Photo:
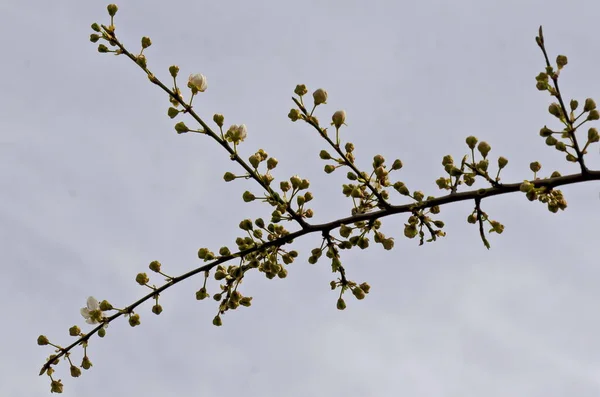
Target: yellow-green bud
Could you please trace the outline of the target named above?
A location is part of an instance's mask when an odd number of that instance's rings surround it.
[[[229,172],[226,172],[223,177],[226,182],[228,182],[232,181],[236,179],[236,177],[233,173]]]
[[[251,305],[252,297],[242,297],[239,302],[240,305],[246,307],[250,307]]]
[[[368,283],[364,282],[360,284],[360,288],[364,291],[365,294],[368,294],[370,290],[370,285]]]
[[[338,110],[333,114],[332,119],[332,125],[334,125],[338,130],[341,126],[341,125],[345,124],[346,112],[343,110]],[[325,98],[326,100],[326,96],[325,94]]]
[[[415,224],[405,224],[404,233],[404,235],[408,238],[414,238],[418,234],[418,230]]]
[[[152,312],[157,315],[159,315],[163,310],[162,306],[159,304],[154,304],[152,308]]]
[[[327,92],[323,89],[319,88],[313,94],[314,105],[317,106],[321,104],[326,104],[326,101],[328,96]]]
[[[146,273],[138,273],[135,280],[136,280],[137,283],[143,286],[144,285],[145,285],[149,282],[149,278]]]
[[[255,154],[255,155],[250,156],[248,160],[249,160],[250,164],[256,169],[259,166],[260,162],[260,156],[259,156]]]
[[[152,45],[151,38],[143,36],[145,37],[142,37],[141,42],[142,48],[147,48]]]
[[[400,159],[396,159],[393,163],[391,168],[393,169],[391,170],[398,170],[402,168],[403,166],[403,164],[401,160]]]
[[[292,121],[294,122],[301,118],[302,114],[298,109],[291,109],[288,115],[288,118]]]
[[[218,315],[214,317],[213,322],[212,320],[213,325],[218,326],[222,326],[222,320],[220,316]]]
[[[384,164],[385,161],[384,157],[378,154],[379,155],[374,156],[373,161],[373,168],[375,169],[383,164]]]
[[[161,264],[159,261],[153,260],[149,265],[149,269],[155,272],[160,272],[161,268]]]
[[[81,329],[77,326],[76,325],[70,328],[69,329],[69,335],[72,336],[79,336],[81,333]]]
[[[382,244],[385,250],[389,250],[393,249],[394,245],[394,241],[393,238],[387,238],[389,239],[384,239],[382,242]]]
[[[420,202],[422,201],[424,197],[424,193],[420,191],[416,191],[413,193],[413,197],[416,201]]]
[[[600,113],[597,111],[599,110],[593,109],[595,110],[591,110],[588,115],[587,120],[596,120],[600,119]]]
[[[549,146],[555,146],[558,142],[558,140],[552,136],[548,136],[545,141],[545,143]]]
[[[563,67],[567,65],[568,61],[567,57],[564,55],[558,55],[556,59],[557,66],[559,70],[563,68]]]
[[[98,336],[102,338],[106,335],[106,331],[105,328],[102,328],[98,330]]]
[[[545,137],[551,136],[553,132],[553,131],[549,129],[545,126],[540,130],[540,136]]]
[[[219,249],[219,254],[222,256],[229,256],[231,253],[228,247],[224,246]]]
[[[214,114],[213,119],[213,120],[219,127],[223,127],[224,120],[224,116],[221,114]]]
[[[106,45],[102,44],[101,43],[98,47],[98,52],[102,53],[106,53],[109,52],[108,46],[107,48]]]
[[[335,290],[337,286],[337,282],[335,281],[331,281],[330,284],[331,289],[334,290]]]
[[[294,91],[294,93],[298,95],[298,96],[302,96],[306,94],[308,92],[306,86],[303,84],[299,84],[301,85],[297,85]]]
[[[333,172],[335,170],[335,166],[329,164],[324,167],[324,169],[325,173],[329,174]]]
[[[97,23],[93,23],[91,26],[92,29],[97,32],[101,32],[101,29],[99,24]]]
[[[450,164],[451,166],[454,163],[451,155],[447,155],[445,156],[444,156],[442,161],[442,165],[445,166]]]
[[[337,302],[336,306],[338,310],[344,310],[346,307],[345,300],[344,302],[343,298],[339,298],[337,301]]]
[[[441,177],[436,180],[436,182],[437,186],[441,189],[447,189],[448,187],[448,180],[445,178]]]
[[[466,138],[466,142],[468,146],[470,149],[474,149],[478,141],[478,139],[477,138],[473,136],[470,136]]]
[[[499,157],[498,160],[498,165],[500,169],[502,169],[508,164],[508,160],[504,157]]]
[[[85,357],[84,355],[81,365],[81,367],[85,369],[85,370],[89,370],[91,368],[92,364],[87,355]]]
[[[600,136],[597,129],[595,128],[590,128],[588,131],[588,140],[591,144],[593,142],[597,142],[600,140]]]
[[[275,168],[278,164],[278,160],[276,158],[272,157],[267,160],[267,169],[271,170]]]
[[[571,111],[575,111],[577,109],[578,105],[578,101],[574,99],[573,98],[570,102],[570,107]]]
[[[43,335],[40,335],[37,339],[37,344],[41,346],[50,344],[49,343],[49,341],[47,337]]]
[[[249,191],[245,191],[243,195],[243,201],[245,202],[249,202],[254,201],[256,197],[250,192]]]
[[[585,101],[584,108],[584,112],[588,112],[592,110],[596,109],[596,105],[594,100],[591,98],[587,98]]]
[[[524,181],[520,186],[520,188],[519,188],[521,192],[525,192],[526,193],[530,191],[534,188],[534,185],[528,181]]]
[[[321,150],[319,154],[320,158],[324,160],[332,159],[329,153],[325,150]]]
[[[91,34],[90,37],[90,41],[94,43],[95,43],[99,40],[101,36],[97,34]]]
[[[79,377],[81,374],[81,370],[77,367],[73,365],[71,365],[70,368],[70,373],[72,377]]]
[[[136,57],[136,63],[140,66],[145,69],[147,66],[147,61],[145,55],[141,54]]]
[[[540,163],[536,161],[537,162],[534,162],[530,163],[530,170],[534,172],[536,172],[540,171],[541,167],[542,167]]]
[[[129,317],[129,323],[132,328],[141,324],[139,314],[131,314]]]
[[[553,104],[550,104],[548,109],[549,113],[553,115],[558,118],[562,117],[562,111],[559,104],[555,103],[551,103]]]
[[[408,195],[410,194],[409,190],[403,182],[395,182],[393,186],[395,190],[397,190],[400,194],[404,195]]]
[[[577,162],[577,157],[576,157],[569,153],[568,155],[567,153],[566,159],[567,161],[572,162]]]
[[[491,149],[491,146],[486,142],[483,141],[479,143],[477,147],[478,150],[481,154],[484,159],[486,158]]]
[[[175,78],[177,77],[179,71],[179,67],[175,65],[173,65],[169,67],[169,71],[172,77]]]
[[[176,109],[173,107],[169,107],[167,115],[172,119],[176,117],[179,113],[180,111]]]
[[[110,4],[107,6],[107,10],[110,16],[113,17],[115,16],[118,10],[118,8],[116,4]]]
[[[52,380],[51,385],[51,392],[54,393],[59,393],[59,394],[63,392],[63,385],[61,382],[61,380]]]
[[[470,214],[467,219],[468,223],[473,224],[475,224],[477,221],[477,219],[475,215],[474,214]]]
[[[564,142],[560,141],[561,142],[557,142],[555,146],[557,150],[564,152],[567,150],[566,144]]]
[[[345,150],[348,154],[349,153],[353,152],[355,147],[354,147],[353,143],[349,142],[348,141],[345,145]]]
[[[287,269],[283,268],[281,268],[281,269],[277,274],[277,276],[281,279],[283,279],[287,277],[288,273]]]
[[[363,290],[359,287],[357,286],[352,289],[352,291],[353,295],[359,300],[361,300],[365,298],[365,294]]]
[[[551,175],[551,178],[556,178],[561,176],[561,175],[558,171],[554,171]]]
[[[185,124],[184,122],[180,122],[175,125],[175,129],[177,132],[178,133],[184,133],[189,131],[189,129]]]
[[[201,289],[196,292],[196,299],[198,300],[202,300],[209,296],[208,295],[207,291],[205,287],[202,287]]]

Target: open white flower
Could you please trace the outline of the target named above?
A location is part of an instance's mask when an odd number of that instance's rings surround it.
[[[207,81],[206,77],[202,74],[190,74],[188,82],[188,86],[192,87],[196,89],[200,92],[204,92],[207,88]]]
[[[244,141],[247,136],[247,129],[244,123],[241,125],[232,125],[228,130],[225,136],[227,140],[236,144],[238,144],[243,141]]]
[[[100,323],[102,317],[102,313],[99,303],[94,297],[90,296],[87,300],[87,307],[82,308],[80,311],[81,315],[85,318],[88,324],[93,324]]]

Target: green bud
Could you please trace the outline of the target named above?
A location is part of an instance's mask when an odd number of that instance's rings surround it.
[[[591,98],[587,98],[585,101],[584,108],[584,112],[588,112],[592,110],[596,109],[596,105],[594,100]]]
[[[133,327],[137,326],[141,324],[139,314],[131,314],[129,317],[128,321],[130,326]]]
[[[548,136],[545,141],[545,143],[549,146],[555,146],[558,142],[558,140],[552,136]]]
[[[375,169],[384,164],[385,160],[384,157],[378,154],[379,155],[374,156],[373,163],[373,169]]]
[[[394,245],[394,241],[393,238],[390,238],[382,240],[382,244],[385,250],[389,250],[393,249]]]
[[[147,66],[147,61],[145,55],[141,54],[136,57],[136,63],[140,66],[145,69]]]
[[[520,188],[519,190],[526,193],[530,191],[534,188],[534,185],[528,181],[524,181],[520,186]]]
[[[179,110],[178,110],[173,107],[169,107],[168,112],[168,116],[172,119],[178,115],[179,114]]]
[[[91,34],[90,37],[90,41],[94,43],[95,43],[99,40],[101,36],[97,34]]]
[[[478,139],[477,138],[473,136],[470,136],[466,138],[466,142],[468,146],[470,149],[474,149],[478,141]]]
[[[567,154],[566,159],[567,161],[572,162],[577,162],[577,157],[576,157],[571,154]]]
[[[306,189],[310,186],[310,182],[306,179],[302,179],[300,183],[299,188],[300,190],[304,190]]]
[[[70,373],[72,377],[79,377],[81,374],[81,370],[77,367],[73,365],[71,365],[70,368]]]
[[[280,181],[280,189],[284,192],[286,192],[290,190],[291,189],[291,185],[290,182],[286,181],[282,181],[281,183]]]
[[[108,46],[107,48],[106,45],[102,44],[101,43],[98,47],[98,52],[102,53],[106,53],[109,52]]]
[[[564,55],[558,55],[556,59],[557,66],[559,70],[566,66],[568,62],[567,57]]]
[[[553,131],[549,129],[545,126],[540,130],[540,136],[545,137],[551,136],[553,132]]]
[[[326,104],[326,101],[328,96],[327,92],[323,89],[320,88],[313,92],[313,95],[314,105],[317,106],[321,104]]]
[[[255,169],[258,168],[258,167],[260,163],[260,156],[259,156],[255,154],[255,155],[250,156],[248,160],[249,160],[250,163]]]
[[[107,6],[107,10],[110,16],[113,17],[115,16],[118,10],[118,9],[117,5],[113,4],[110,4]]]
[[[324,160],[332,159],[329,153],[325,150],[321,150],[319,154],[320,158]]]
[[[600,119],[600,114],[597,109],[596,111],[595,109],[593,110],[591,110],[588,115],[587,120],[592,121],[592,120],[596,120]]]
[[[222,320],[220,316],[218,315],[214,317],[213,322],[212,320],[213,325],[218,326],[222,326]]]
[[[239,302],[240,305],[246,307],[250,307],[251,305],[252,297],[242,297]]]
[[[236,177],[233,173],[229,172],[226,172],[224,175],[223,179],[227,182],[228,182],[232,181],[236,179]]]
[[[324,167],[324,169],[325,173],[329,174],[333,172],[335,170],[335,166],[329,164]]]
[[[102,300],[99,305],[100,310],[103,311],[108,311],[113,309],[112,303],[111,305],[107,300]]]
[[[338,310],[344,310],[346,307],[345,300],[344,302],[343,298],[339,298],[337,301],[337,302],[336,306]]]
[[[491,149],[491,147],[487,142],[481,141],[477,147],[478,150],[481,154],[484,159],[486,158]]]
[[[106,335],[106,331],[105,328],[102,328],[98,330],[98,336],[102,338]]]
[[[564,152],[567,150],[566,144],[564,142],[560,141],[561,142],[557,142],[555,146],[557,150]]]
[[[152,43],[149,37],[142,37],[141,42],[142,48],[148,48]]]
[[[365,298],[365,294],[363,290],[359,287],[357,286],[352,289],[352,291],[353,295],[359,300],[361,300]]]
[[[72,336],[79,336],[81,334],[81,330],[78,326],[74,326],[70,328],[69,329],[69,335]]]
[[[150,270],[154,271],[155,272],[160,272],[161,268],[161,264],[160,262],[155,260],[156,261],[152,261],[149,265]]]
[[[189,129],[185,124],[184,122],[180,122],[175,125],[175,129],[177,132],[178,133],[185,133],[189,131]]]
[[[401,160],[400,159],[396,159],[393,163],[391,169],[394,170],[398,170],[402,168],[403,166],[403,164]]]
[[[549,113],[553,115],[558,118],[561,118],[562,116],[562,111],[559,104],[555,103],[551,103],[553,104],[550,104],[548,109]]]
[[[224,256],[229,256],[231,253],[228,247],[224,246],[219,249],[219,255]]]
[[[499,157],[498,159],[498,163],[499,169],[503,169],[508,164],[508,160],[504,157]]]
[[[345,145],[345,151],[348,153],[350,153],[354,151],[355,148],[353,144],[354,143],[348,142]]]
[[[574,99],[573,98],[570,102],[570,107],[571,111],[575,111],[577,109],[578,105],[578,101]]]
[[[196,292],[196,299],[198,300],[202,300],[209,296],[208,295],[207,291],[205,287],[202,288]]]
[[[446,189],[450,186],[448,186],[448,180],[445,178],[441,177],[436,180],[436,182],[437,186],[441,189]]]
[[[590,128],[588,131],[588,140],[590,143],[597,142],[600,140],[600,137],[598,132],[596,128]]]
[[[306,86],[303,84],[299,84],[301,85],[297,85],[294,91],[295,94],[299,96],[302,96],[308,93]]]
[[[551,179],[552,178],[560,177],[561,175],[558,171],[554,171],[551,175]]]
[[[101,32],[101,28],[99,24],[97,23],[93,23],[91,26],[92,29],[97,32]]]
[[[138,273],[135,280],[136,280],[137,283],[143,286],[144,285],[145,285],[149,282],[149,278],[146,273]]]
[[[37,344],[41,346],[50,344],[49,343],[49,341],[47,337],[43,335],[40,335],[37,339]]]
[[[536,172],[540,171],[541,167],[541,165],[538,161],[530,163],[530,169],[531,171]]]
[[[245,219],[239,223],[239,228],[245,231],[249,231],[253,229],[253,225],[251,219]]]
[[[85,370],[89,370],[91,368],[92,364],[87,355],[86,354],[83,358],[81,365],[81,367],[85,369]]]
[[[295,122],[302,117],[302,113],[297,109],[291,109],[288,115],[288,118],[293,122]]]
[[[477,219],[475,215],[474,214],[470,214],[467,219],[468,223],[473,224],[475,224],[477,221]]]
[[[255,221],[255,225],[260,228],[264,228],[265,224],[263,219],[261,218],[257,218]]]
[[[179,67],[175,65],[173,65],[169,67],[169,71],[172,77],[175,78],[177,77],[179,71]]]
[[[59,393],[59,394],[63,392],[63,385],[61,382],[61,380],[52,380],[51,385],[51,392],[54,393]]]
[[[255,200],[256,198],[251,192],[247,191],[245,191],[242,198],[244,202],[250,202]]]
[[[396,191],[403,195],[409,195],[410,193],[408,189],[404,183],[402,182],[395,182],[393,186]]]
[[[272,157],[267,160],[267,169],[271,170],[275,168],[278,164],[278,160],[276,158]]]
[[[154,304],[152,308],[152,312],[157,315],[159,315],[163,310],[162,306],[158,304]]]
[[[418,230],[415,224],[405,224],[404,233],[404,235],[408,238],[412,239],[413,238],[418,234]]]

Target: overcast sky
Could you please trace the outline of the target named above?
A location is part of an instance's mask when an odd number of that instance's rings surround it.
[[[600,350],[598,228],[600,217],[599,182],[563,187],[569,207],[558,215],[516,193],[483,200],[483,210],[506,226],[504,234],[490,236],[491,250],[484,249],[476,226],[465,223],[474,203],[466,202],[443,207],[439,218],[446,223],[447,238],[424,246],[403,237],[404,215],[383,219],[383,232],[396,238],[393,252],[379,246],[342,253],[349,279],[370,282],[372,292],[361,302],[349,295],[345,312],[335,310],[336,295],[328,286],[334,276],[327,261],[307,264],[308,252],[321,243],[317,235],[298,239],[293,246],[301,253],[285,280],[268,280],[258,273],[248,275],[240,291],[254,297],[253,306],[226,313],[220,329],[210,324],[217,310],[216,302],[194,300],[203,277],[192,278],[161,294],[162,315],[151,314],[151,302],[139,308],[142,326],[131,328],[123,318],[111,323],[105,339],[91,338],[88,353],[94,367],[75,380],[62,362],[55,373],[65,384],[64,396],[374,396],[539,397],[600,395]],[[326,175],[317,153],[327,145],[310,126],[287,119],[295,84],[328,90],[328,103],[315,112],[324,122],[339,108],[348,112],[341,139],[355,143],[358,166],[367,170],[375,154],[404,161],[404,168],[393,177],[429,195],[443,195],[433,181],[443,175],[442,156],[452,154],[458,161],[466,152],[465,138],[471,134],[492,144],[491,164],[501,155],[510,159],[502,181],[517,182],[532,177],[528,163],[539,160],[544,178],[557,169],[564,175],[578,171],[537,135],[541,126],[559,127],[547,110],[551,97],[536,90],[534,77],[544,68],[543,58],[534,38],[541,23],[552,61],[560,53],[570,57],[560,85],[567,100],[600,97],[598,27],[599,2],[591,1],[523,0],[397,1],[170,1],[124,0],[116,17],[117,35],[135,53],[143,35],[154,41],[146,52],[149,68],[169,85],[168,66],[180,65],[183,87],[189,73],[204,73],[209,89],[194,100],[195,111],[209,123],[214,113],[224,113],[226,125],[246,123],[249,137],[239,148],[245,158],[261,148],[280,161],[273,175],[280,181],[296,174],[311,181],[315,224],[350,215],[351,201],[341,194],[345,171]],[[90,329],[78,312],[90,295],[122,308],[148,292],[133,281],[154,259],[162,262],[165,273],[179,275],[199,266],[197,248],[235,247],[240,219],[269,216],[272,208],[260,203],[242,203],[243,190],[262,193],[252,181],[222,182],[224,171],[240,172],[219,145],[202,135],[176,135],[167,97],[127,58],[98,53],[89,39],[91,22],[109,24],[105,1],[3,0],[0,4],[2,59],[0,66],[0,250],[2,254],[0,396],[47,396],[50,379],[36,375],[52,349],[35,345],[39,334],[58,344],[71,344],[67,329],[74,324]],[[591,169],[600,169],[598,143],[587,157]],[[75,348],[72,357],[79,364],[83,351]],[[392,191],[394,204],[409,202]],[[218,289],[213,279],[208,292]]]

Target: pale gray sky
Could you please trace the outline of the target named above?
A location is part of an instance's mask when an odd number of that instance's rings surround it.
[[[301,254],[284,281],[249,275],[241,291],[254,297],[253,307],[226,313],[223,327],[212,326],[216,302],[193,299],[202,277],[189,280],[161,295],[164,312],[155,317],[146,303],[140,310],[142,326],[131,329],[122,319],[112,323],[104,340],[93,337],[88,352],[94,367],[75,380],[64,363],[56,369],[68,396],[142,395],[149,396],[407,396],[506,397],[598,396],[600,392],[600,348],[598,238],[600,183],[564,187],[569,209],[556,215],[518,193],[484,200],[483,209],[507,227],[501,236],[491,235],[492,250],[483,248],[476,226],[465,223],[473,203],[452,204],[441,209],[448,236],[424,247],[401,236],[405,215],[383,219],[385,234],[396,237],[396,248],[389,253],[376,244],[368,250],[344,252],[343,261],[351,280],[370,282],[372,291],[364,301],[347,298],[347,311],[335,310],[336,294],[328,288],[332,275],[328,264],[308,265],[307,253],[320,243],[317,235],[301,239],[294,244]],[[348,126],[341,135],[355,144],[358,164],[367,169],[376,153],[406,164],[397,176],[413,189],[440,196],[434,181],[443,174],[441,158],[448,153],[459,159],[465,152],[464,138],[471,134],[492,144],[492,164],[500,154],[510,159],[502,181],[516,182],[531,177],[528,166],[534,159],[543,163],[542,175],[578,172],[537,135],[542,125],[558,126],[546,111],[551,97],[536,90],[534,77],[543,69],[543,58],[533,38],[542,23],[551,57],[564,52],[571,61],[561,76],[564,97],[582,100],[599,94],[597,21],[600,5],[593,1],[464,0],[456,1],[218,1],[123,1],[115,20],[119,37],[134,52],[142,35],[150,36],[154,44],[146,52],[150,69],[168,84],[168,65],[179,64],[182,77],[199,72],[208,77],[208,90],[194,100],[196,111],[209,122],[215,112],[224,113],[226,125],[246,123],[249,135],[240,148],[245,158],[261,147],[281,162],[274,175],[279,180],[298,174],[311,180],[316,223],[348,215],[351,202],[340,194],[345,172],[324,175],[318,153],[326,144],[311,127],[287,119],[295,84],[328,89],[329,103],[316,111],[326,121],[336,109],[346,109]],[[64,346],[72,341],[67,329],[75,323],[88,330],[79,312],[89,294],[122,307],[148,292],[133,280],[153,260],[160,260],[166,273],[179,275],[202,264],[195,256],[199,247],[233,246],[241,218],[268,216],[272,209],[261,203],[244,204],[240,197],[245,189],[260,192],[250,181],[222,182],[224,171],[239,171],[223,150],[205,136],[177,135],[167,114],[168,99],[128,58],[99,54],[89,39],[91,22],[107,23],[106,2],[3,0],[0,4],[2,58],[0,88],[0,247],[4,280],[0,292],[4,318],[0,351],[0,396],[47,396],[50,381],[36,375],[52,349],[35,344],[39,333]],[[598,144],[587,157],[590,168],[600,169]],[[81,350],[75,349],[74,362],[81,360]],[[394,194],[394,203],[408,202]]]

